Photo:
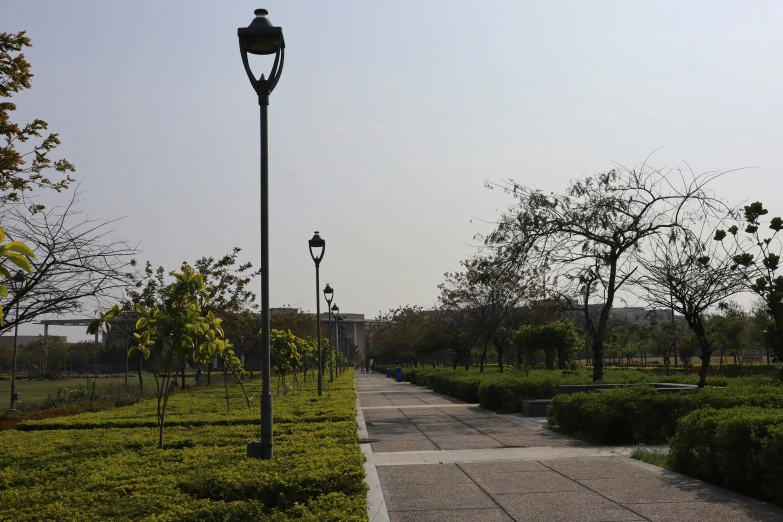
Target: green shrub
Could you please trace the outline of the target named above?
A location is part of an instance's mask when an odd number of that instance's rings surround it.
[[[406,368],[403,372],[403,380],[422,386],[467,402],[478,403],[483,407],[505,413],[520,412],[522,400],[551,399],[556,395],[558,385],[592,384],[592,372],[586,369],[564,372],[560,370],[532,370],[528,372],[509,368],[502,373],[491,367],[482,372],[474,368],[467,370],[462,369],[421,367],[419,368]],[[698,375],[677,375],[667,376],[633,370],[619,369],[607,369],[602,383],[651,383],[656,382],[694,384],[698,384]],[[708,381],[711,386],[725,386],[735,381],[752,381],[753,386],[779,381],[765,377],[752,377],[734,380],[723,377],[714,377]]]
[[[580,437],[592,442],[602,444],[634,444],[638,443],[653,444],[665,443],[675,434],[678,420],[689,413],[704,408],[724,409],[739,406],[753,406],[771,408],[783,408],[783,389],[776,386],[732,386],[721,389],[704,389],[685,392],[657,392],[652,387],[639,387],[555,396],[549,409],[549,423],[561,432]]]
[[[181,520],[200,521],[297,519],[315,521],[366,520],[366,508],[363,459],[358,443],[355,418],[356,397],[351,369],[324,387],[324,397],[317,397],[313,382],[299,387],[295,392],[275,398],[275,459],[265,461],[246,459],[246,442],[259,438],[258,399],[261,382],[246,384],[254,406],[248,410],[238,392],[231,390],[231,411],[227,411],[223,387],[209,387],[194,393],[180,393],[171,398],[167,450],[156,449],[155,404],[148,400],[131,406],[59,418],[23,422],[23,430],[0,431],[0,520]]]
[[[669,462],[674,470],[735,491],[783,505],[783,476],[780,472],[783,467],[783,410],[752,407],[739,407],[719,410],[709,408],[696,411],[680,419],[676,434],[670,441]]]

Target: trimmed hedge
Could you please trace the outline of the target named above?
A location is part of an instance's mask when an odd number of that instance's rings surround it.
[[[694,412],[680,419],[676,434],[670,441],[669,462],[673,469],[699,479],[751,496],[783,505],[783,410],[748,407],[718,410],[709,408]]]
[[[11,520],[177,520],[202,521],[259,520],[366,521],[364,459],[358,444],[355,416],[356,395],[353,386],[353,371],[348,371],[324,389],[324,396],[317,397],[314,383],[308,383],[289,395],[275,397],[275,458],[268,461],[246,459],[246,442],[258,438],[260,381],[247,384],[253,407],[248,410],[236,387],[231,389],[231,410],[227,413],[223,386],[172,396],[164,450],[156,449],[155,401],[147,401],[127,407],[61,418],[23,422],[23,429],[0,432],[0,518]]]
[[[704,389],[687,392],[674,392],[660,393],[649,387],[640,387],[556,396],[550,405],[548,418],[550,425],[563,433],[580,437],[597,444],[635,444],[640,443],[653,444],[666,443],[676,432],[679,420],[692,412],[705,408],[725,409],[740,406],[750,406],[770,408],[783,408],[783,388],[776,386],[758,386],[758,380],[756,386],[740,384],[721,389]]]
[[[572,384],[592,384],[592,372],[583,369],[565,373],[559,370],[531,370],[527,376],[523,371],[510,368],[501,374],[496,368],[488,368],[482,374],[476,368],[471,370],[444,368],[422,368],[403,368],[403,380],[422,386],[467,402],[478,403],[483,407],[505,413],[521,412],[521,404],[522,400],[551,399],[557,394],[557,385]],[[603,383],[641,383],[664,382],[694,384],[698,384],[698,375],[680,376],[662,376],[630,370],[618,369],[606,369]],[[709,380],[711,385],[726,385],[730,380],[726,378],[713,378]]]

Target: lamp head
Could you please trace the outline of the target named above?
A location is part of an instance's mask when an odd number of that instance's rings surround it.
[[[267,17],[268,13],[267,9],[256,9],[254,12],[255,17],[246,28],[239,28],[237,31],[242,51],[250,54],[259,55],[269,55],[274,54],[285,47],[282,31],[282,27],[275,27]]]
[[[321,238],[318,231],[316,231],[313,236],[308,242],[311,256],[316,265],[319,265],[324,256],[325,250],[325,240]]]
[[[283,68],[285,44],[281,27],[273,26],[271,22],[267,17],[268,12],[264,9],[255,9],[255,19],[245,28],[238,28],[237,33],[244,67],[252,85],[260,97],[265,97],[268,104],[268,96],[276,86]],[[247,54],[260,55],[275,55],[275,61],[267,79],[262,73],[261,78],[256,78],[250,69]]]
[[[328,304],[331,304],[333,297],[333,290],[327,282],[326,286],[323,291],[324,295],[325,298]]]

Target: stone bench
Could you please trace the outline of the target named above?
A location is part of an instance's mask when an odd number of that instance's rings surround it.
[[[551,399],[540,399],[536,400],[522,400],[522,415],[529,417],[546,417],[549,404],[551,404]]]
[[[557,385],[557,394],[570,394],[631,387],[648,385],[653,387],[660,392],[667,392],[690,391],[698,388],[696,385],[673,383],[627,383],[623,384],[599,384],[577,385]]]

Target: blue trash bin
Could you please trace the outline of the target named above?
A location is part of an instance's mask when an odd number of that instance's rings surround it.
[[[402,382],[402,368],[400,367],[398,367],[394,370],[396,370],[396,381],[398,382]]]
[[[386,376],[387,378],[391,378],[391,368],[387,368],[386,371]]]

